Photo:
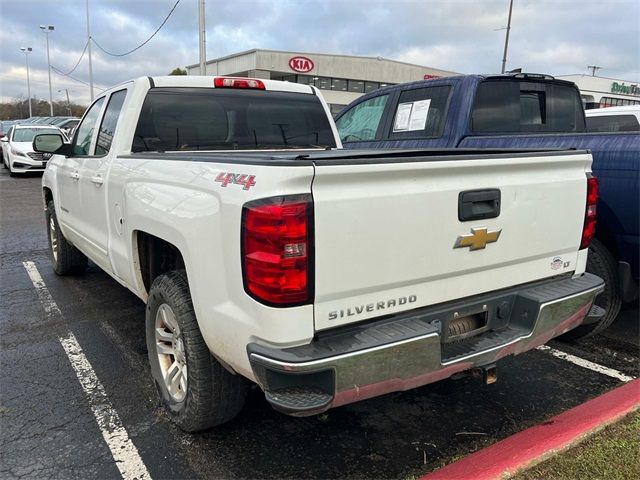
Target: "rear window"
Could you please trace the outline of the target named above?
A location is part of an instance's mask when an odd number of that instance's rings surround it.
[[[203,88],[154,88],[149,91],[143,105],[132,145],[132,152],[151,151],[176,151],[303,148],[336,147],[331,127],[321,103],[316,95],[285,92]]]
[[[25,128],[21,129],[16,129],[13,136],[13,142],[32,142],[36,134],[43,133],[58,133],[58,130],[37,128]]]
[[[587,131],[592,132],[629,132],[640,131],[640,124],[635,115],[599,115],[586,118],[587,127]]]
[[[480,133],[575,132],[585,132],[585,123],[581,100],[578,90],[572,86],[549,82],[539,82],[504,80],[486,80],[479,85],[472,113],[472,131]]]

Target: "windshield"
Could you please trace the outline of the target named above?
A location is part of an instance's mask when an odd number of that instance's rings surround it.
[[[56,133],[58,130],[39,128],[26,128],[22,129],[16,129],[13,135],[12,142],[32,142],[35,135],[39,133],[46,133],[44,132]]]
[[[132,152],[149,151],[186,151],[211,150],[310,148],[336,147],[334,136],[326,113],[318,97],[312,94],[251,90],[200,88],[154,88],[147,94],[137,126],[132,146]]]

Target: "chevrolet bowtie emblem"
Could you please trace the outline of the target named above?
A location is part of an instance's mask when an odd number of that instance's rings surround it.
[[[497,241],[501,232],[500,228],[490,231],[484,227],[479,228],[472,228],[470,234],[464,234],[459,236],[456,241],[453,248],[457,248],[470,247],[471,251],[485,248],[487,243],[492,243]]]

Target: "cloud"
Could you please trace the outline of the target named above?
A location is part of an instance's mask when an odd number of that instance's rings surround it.
[[[209,59],[253,48],[258,48],[385,57],[463,73],[489,73],[499,71],[505,32],[501,29],[507,22],[508,0],[386,0],[236,0],[228,2],[209,0],[207,6],[207,55]],[[635,0],[515,0],[507,66],[551,74],[586,73],[586,66],[595,64],[604,67],[600,74],[632,81],[640,81],[640,60],[638,54],[640,39],[640,2]],[[21,46],[31,46],[34,50],[30,58],[33,94],[40,98],[48,98],[45,38],[37,26],[52,23],[56,29],[51,35],[51,62],[65,72],[74,66],[86,42],[85,0],[22,0],[2,9],[0,35],[0,98],[26,96],[26,77]],[[127,57],[110,57],[93,45],[94,80],[99,90],[138,76],[166,74],[175,67],[198,63],[197,0],[182,0],[168,22],[148,44]],[[120,53],[139,45],[157,28],[176,0],[90,0],[92,36],[109,52]],[[88,87],[69,78],[52,73],[53,91],[67,87],[73,100],[86,103],[90,100]],[[73,76],[88,83],[88,59],[86,53]]]

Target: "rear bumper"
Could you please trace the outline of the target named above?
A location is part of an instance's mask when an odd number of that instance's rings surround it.
[[[394,391],[406,390],[447,378],[459,372],[491,364],[506,356],[530,350],[583,323],[597,294],[603,290],[604,282],[594,275],[586,274],[579,277],[548,280],[389,317],[365,324],[342,328],[320,334],[311,344],[292,348],[282,349],[251,343],[247,348],[254,375],[273,407],[284,413],[301,416],[317,414],[330,408],[351,403]],[[486,311],[487,325],[476,335],[453,343],[447,340],[447,326],[450,319]]]

